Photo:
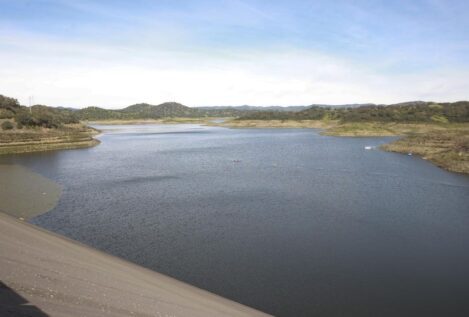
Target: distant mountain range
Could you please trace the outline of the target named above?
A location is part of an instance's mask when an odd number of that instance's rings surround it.
[[[354,108],[373,105],[375,104],[353,104],[333,105],[315,104],[307,106],[265,106],[267,107],[245,105],[239,106],[222,106],[200,107],[188,107],[176,102],[167,102],[157,105],[153,105],[146,103],[135,104],[122,109],[113,110],[96,107],[89,107],[75,110],[75,114],[82,120],[129,119],[153,119],[167,117],[185,117],[189,118],[194,117],[238,117],[247,113],[260,112],[302,112],[312,107],[335,108]]]
[[[435,122],[439,123],[458,122],[469,122],[469,101],[464,101],[449,103],[441,103],[416,101],[387,105],[377,105],[373,104],[359,105],[348,105],[332,107],[325,107],[321,105],[315,105],[298,112],[261,111],[253,112],[246,112],[237,119],[241,120],[337,120],[343,122],[400,122],[404,123],[417,122]]]
[[[188,107],[176,102],[167,102],[158,105],[154,105],[143,103],[135,104],[122,109],[116,110],[105,109],[97,107],[89,107],[81,109],[75,111],[75,114],[82,120],[128,119],[155,119],[169,117],[181,117],[185,118],[208,117],[236,117],[241,115],[244,111],[233,108],[207,108],[202,108]]]
[[[89,107],[81,109],[75,109],[59,107],[35,106],[31,109],[19,105],[16,99],[0,96],[0,118],[7,118],[18,117],[17,121],[27,125],[32,124],[57,126],[63,123],[71,122],[100,120],[120,120],[174,118],[235,117],[240,119],[265,120],[316,120],[325,119],[347,121],[422,122],[469,122],[469,102],[465,101],[450,103],[441,103],[418,101],[407,102],[389,105],[363,104],[353,104],[333,105],[315,104],[307,106],[298,106],[282,107],[278,106],[258,107],[246,105],[240,106],[188,107],[176,102],[168,102],[157,105],[153,105],[146,103],[135,104],[119,110],[114,110],[95,107]]]
[[[306,109],[310,107],[311,106],[264,106],[266,107],[259,106],[255,106],[244,105],[240,106],[222,106],[200,107],[195,107],[196,109],[205,110],[227,110],[250,111],[293,111],[291,112],[301,111]]]

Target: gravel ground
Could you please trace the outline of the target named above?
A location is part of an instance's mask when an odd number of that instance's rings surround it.
[[[268,315],[157,273],[93,249],[58,235],[54,234],[0,213],[0,316],[154,316],[159,317],[196,316],[268,316]]]

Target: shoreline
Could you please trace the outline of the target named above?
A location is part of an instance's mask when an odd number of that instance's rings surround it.
[[[343,123],[331,120],[239,120],[232,118],[210,118],[180,118],[117,120],[101,120],[85,122],[83,124],[116,125],[162,124],[200,124],[208,126],[215,126],[229,128],[304,128],[321,129],[320,135],[344,137],[371,137],[398,136],[402,138],[380,147],[385,151],[406,154],[416,154],[438,166],[452,172],[469,174],[469,123],[391,123],[371,122]],[[48,140],[44,138],[37,140],[20,142],[0,143],[0,154],[10,154],[49,151],[53,150],[87,148],[98,145],[100,141],[91,137],[100,134],[98,130],[86,126],[85,131],[81,131],[80,137],[58,138]]]
[[[4,145],[0,145],[0,155],[29,153],[40,152],[74,149],[87,148],[95,146],[100,144],[99,140],[93,138],[90,140],[77,140],[73,141],[61,140],[41,141],[31,142],[15,142],[15,144]]]
[[[3,293],[8,288],[17,297],[23,298],[25,303],[18,305],[10,301],[0,302],[0,313],[6,313],[13,316],[28,312],[33,308],[52,316],[66,316],[75,315],[100,316],[104,315],[121,316],[180,316],[195,317],[218,316],[271,316],[254,309],[158,273],[92,248],[54,233],[45,230],[31,224],[22,222],[0,212],[0,279],[7,287],[2,287]]]
[[[399,123],[391,122],[387,123],[373,122],[342,123],[334,120],[238,120],[234,118],[167,118],[169,119],[141,120],[116,120],[96,121],[92,123],[107,125],[130,124],[171,124],[190,123],[229,128],[302,128],[321,129],[320,135],[343,137],[373,137],[396,136],[401,138],[381,147],[383,151],[417,155],[448,171],[465,174],[469,174],[469,124],[465,123]],[[217,119],[223,119],[223,122],[216,122]]]
[[[299,121],[293,120],[238,120],[232,119],[220,123],[212,122],[208,125],[217,126],[229,128],[302,128],[325,129],[335,127],[338,123],[334,121],[308,120],[303,120]]]
[[[63,129],[46,129],[42,128],[15,130],[0,133],[0,155],[27,153],[69,149],[76,149],[97,146],[101,142],[93,137],[100,133],[100,131],[90,127],[79,124],[66,125]]]
[[[320,135],[342,137],[374,137],[397,136],[399,139],[380,147],[383,151],[405,154],[414,154],[448,171],[469,175],[469,124],[465,123],[440,124],[434,123],[383,123],[377,122],[343,123],[336,121],[314,120],[304,120],[300,121],[290,120],[232,120],[217,125],[230,128],[310,128],[321,129]]]

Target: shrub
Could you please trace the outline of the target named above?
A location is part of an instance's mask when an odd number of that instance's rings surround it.
[[[14,128],[13,124],[9,121],[4,121],[1,125],[2,130],[10,130]]]
[[[15,117],[16,121],[24,126],[33,126],[37,125],[37,120],[34,119],[28,112],[24,111],[17,113]]]
[[[0,108],[0,119],[9,119],[14,117],[14,113],[10,110],[8,109],[4,109]]]

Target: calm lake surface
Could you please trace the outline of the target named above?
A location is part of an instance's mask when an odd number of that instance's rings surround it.
[[[63,194],[56,209],[33,219],[33,223],[160,272],[277,316],[467,316],[469,312],[469,177],[444,171],[419,158],[363,148],[389,142],[392,138],[344,138],[320,136],[317,131],[308,129],[230,129],[192,125],[138,125],[134,126],[96,126],[105,132],[99,137],[103,143],[95,148],[1,157],[2,162],[21,164],[63,184]]]

